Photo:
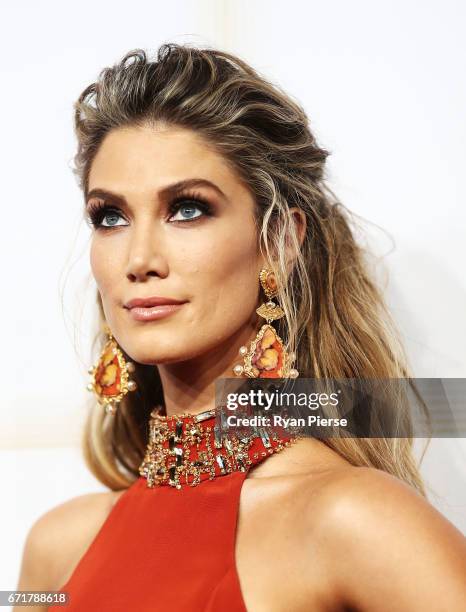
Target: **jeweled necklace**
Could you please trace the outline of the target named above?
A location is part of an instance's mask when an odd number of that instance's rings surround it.
[[[238,471],[245,472],[269,455],[279,452],[296,441],[299,436],[281,437],[275,434],[269,435],[265,428],[258,428],[258,435],[254,434],[242,437],[235,433],[221,434],[216,424],[216,408],[196,414],[183,413],[167,417],[160,414],[157,409],[152,411],[149,426],[149,439],[144,458],[139,470],[140,475],[146,478],[149,489],[159,485],[169,485],[180,489],[184,486],[195,486],[204,480],[209,480]]]

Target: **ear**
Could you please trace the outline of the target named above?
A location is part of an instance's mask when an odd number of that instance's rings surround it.
[[[300,247],[304,241],[307,225],[307,220],[304,211],[298,207],[293,207],[289,209],[291,218],[295,226],[295,231]],[[287,267],[287,274],[290,275],[293,269],[296,254],[295,249],[291,244],[287,244],[286,250],[288,266]]]
[[[307,222],[306,216],[303,210],[298,207],[293,207],[289,209],[291,219],[295,226],[296,235],[300,246],[302,245],[306,234]],[[288,240],[285,248],[286,254],[286,258],[288,263],[287,268],[287,275],[289,276],[294,266],[295,250]],[[267,267],[267,263],[264,259],[260,268]]]
[[[296,231],[297,237],[298,235],[299,244],[302,245],[305,236],[307,224],[306,216],[304,212],[301,208],[297,207],[292,207],[290,210],[290,214],[295,224]]]

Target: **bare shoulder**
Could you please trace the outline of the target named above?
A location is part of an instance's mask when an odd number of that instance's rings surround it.
[[[323,553],[321,560],[332,579],[332,591],[339,594],[341,604],[360,610],[441,610],[466,610],[466,539],[460,531],[439,512],[419,493],[407,484],[392,475],[374,468],[349,466],[330,471],[319,479],[318,486],[301,487],[301,496],[306,499],[306,511],[298,525],[304,542]]]
[[[108,491],[77,496],[51,509],[37,519],[29,530],[24,547],[18,589],[29,590],[57,590],[66,582],[81,557],[85,552],[109,514],[116,501],[124,491]]]

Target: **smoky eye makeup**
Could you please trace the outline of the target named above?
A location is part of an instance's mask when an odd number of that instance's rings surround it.
[[[120,209],[114,205],[110,205],[101,200],[91,200],[86,207],[86,220],[90,226],[96,229],[101,228],[105,229],[118,226],[117,223],[119,219],[126,219]]]
[[[168,209],[170,222],[177,222],[184,223],[193,222],[204,217],[213,215],[213,206],[204,198],[199,193],[191,192],[179,195],[169,202]],[[193,217],[193,210],[195,213],[196,210],[201,213]],[[175,217],[180,213],[181,217],[176,220],[172,218]]]
[[[178,195],[169,200],[166,205],[166,222],[179,225],[184,224],[194,224],[206,217],[214,216],[214,207],[202,195],[197,192],[186,192]],[[91,227],[97,230],[107,230],[117,227],[125,226],[129,224],[128,220],[122,210],[114,204],[109,204],[103,200],[94,199],[89,201],[86,207],[86,220]]]

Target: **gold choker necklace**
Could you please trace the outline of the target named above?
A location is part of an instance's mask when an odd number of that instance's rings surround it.
[[[265,428],[258,428],[259,435],[255,434],[241,437],[237,434],[221,434],[216,419],[216,408],[197,414],[186,413],[167,417],[159,414],[157,410],[152,410],[149,425],[149,439],[143,462],[139,469],[140,475],[146,478],[149,489],[159,485],[169,485],[181,490],[182,485],[196,486],[202,481],[214,478],[238,471],[245,472],[269,455],[279,452],[296,441],[299,436],[289,436],[283,437],[268,433]]]

